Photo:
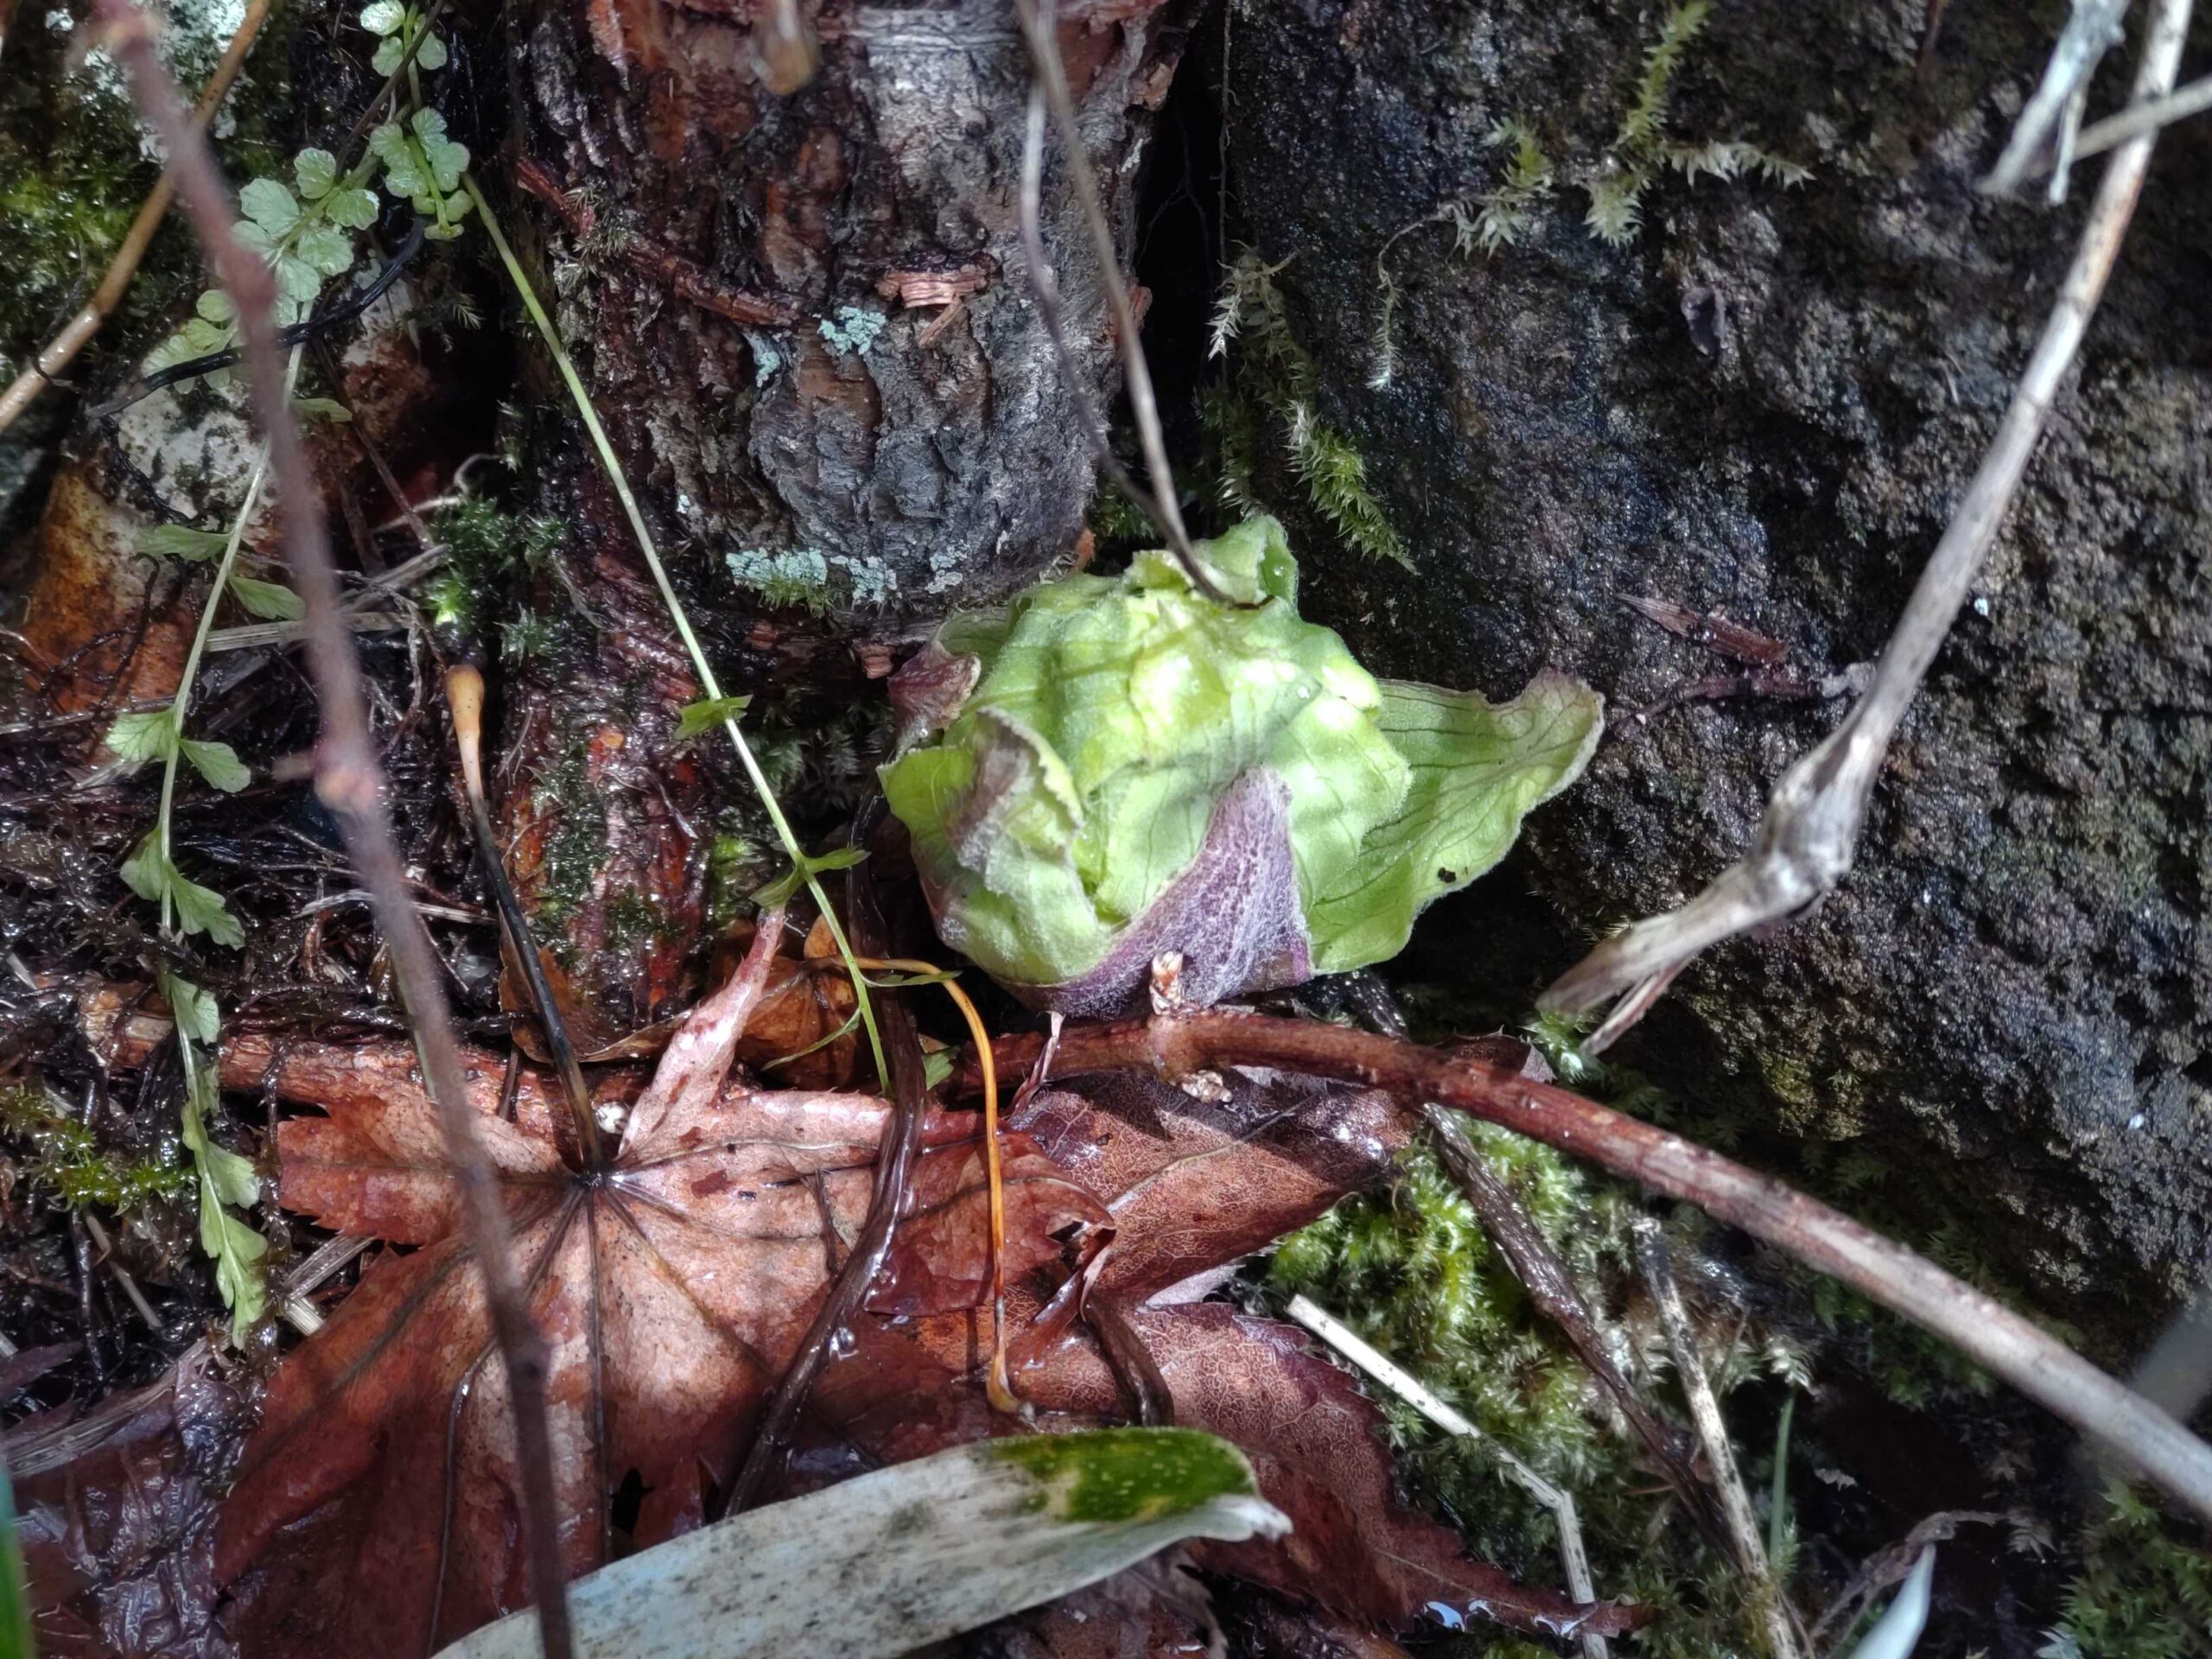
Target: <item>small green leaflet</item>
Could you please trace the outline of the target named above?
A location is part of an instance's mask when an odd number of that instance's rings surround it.
[[[239,204],[243,213],[270,238],[281,238],[298,223],[302,209],[291,191],[278,181],[267,178],[254,178],[240,191]]]
[[[311,147],[301,150],[294,160],[295,178],[300,198],[310,201],[321,200],[334,188],[337,176],[337,159],[330,151]]]
[[[219,1013],[212,995],[198,985],[161,969],[156,976],[159,989],[170,1007],[181,1036],[203,1047],[212,1048],[219,1035]]]
[[[173,524],[160,524],[143,529],[136,538],[136,551],[150,557],[178,560],[188,563],[204,563],[219,556],[228,539],[224,533]]]
[[[305,613],[303,602],[298,594],[283,584],[233,574],[228,583],[230,595],[249,613],[261,620],[289,621],[302,619]]]
[[[699,700],[681,709],[674,738],[679,742],[695,739],[718,728],[727,721],[738,719],[752,700],[745,695]]]
[[[351,423],[353,417],[351,410],[337,400],[319,397],[295,397],[293,404],[295,413],[302,419],[341,424]]]
[[[215,1266],[218,1287],[232,1313],[232,1339],[238,1342],[266,1310],[266,1286],[259,1263],[267,1252],[266,1239],[226,1205],[247,1208],[259,1201],[259,1182],[250,1160],[212,1141],[205,1131],[204,1115],[216,1088],[212,1072],[195,1069],[190,1079],[182,1111],[182,1140],[193,1154],[199,1173],[199,1202],[201,1245]]]
[[[245,788],[251,778],[249,769],[242,763],[231,746],[222,741],[181,739],[179,745],[182,756],[208,785],[223,792],[234,793]]]
[[[166,760],[178,744],[179,733],[173,706],[162,709],[122,715],[113,722],[106,736],[107,746],[119,761],[132,768],[156,760]]]
[[[389,194],[408,200],[419,213],[435,216],[437,223],[425,233],[433,239],[449,239],[460,234],[459,220],[471,209],[468,199],[459,192],[461,175],[470,161],[467,147],[447,137],[445,118],[434,108],[416,111],[405,130],[394,122],[381,124],[370,133],[370,149],[385,166],[384,186]]]
[[[250,772],[227,742],[181,739],[173,708],[125,715],[116,719],[106,737],[107,745],[119,761],[132,768],[155,760],[167,761],[174,753],[180,754],[210,785],[226,792],[236,792],[250,782]]]
[[[388,36],[398,32],[404,22],[408,9],[402,0],[373,0],[359,14],[360,26],[368,32],[379,36]]]
[[[839,849],[818,856],[804,855],[792,869],[754,894],[754,902],[765,909],[772,909],[788,903],[814,876],[851,868],[868,856],[864,849]]]
[[[213,942],[234,949],[243,946],[243,928],[228,910],[221,895],[188,879],[161,850],[156,834],[150,831],[120,868],[124,880],[139,897],[157,905],[166,902],[174,908],[179,925],[187,934],[206,933]]]

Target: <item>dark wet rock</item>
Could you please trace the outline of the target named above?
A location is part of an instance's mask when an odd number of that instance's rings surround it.
[[[1646,594],[1720,612],[1774,636],[1810,680],[1874,656],[2005,406],[2072,251],[2094,172],[2085,168],[2066,207],[1981,199],[1974,188],[2040,69],[2060,16],[1954,5],[1922,73],[1923,5],[1721,3],[1674,79],[1673,137],[1748,140],[1814,171],[1809,183],[1662,177],[1626,246],[1607,247],[1580,223],[1587,196],[1566,181],[1611,143],[1659,17],[1601,3],[1304,3],[1237,11],[1232,156],[1253,233],[1322,372],[1321,417],[1355,440],[1416,570],[1334,556],[1312,517],[1292,534],[1313,570],[1307,601],[1376,671],[1507,692],[1548,663],[1585,677],[1627,709],[1737,665],[1648,624],[1620,601]],[[2088,1320],[2145,1321],[2212,1258],[2212,553],[2205,534],[2212,379],[2206,130],[2167,137],[2105,305],[1973,601],[1899,738],[1849,885],[1809,920],[1711,954],[1628,1052],[1706,1124],[1737,1127],[1767,1160],[1827,1180],[1860,1154],[1880,1170],[1856,1200],[1923,1233],[1961,1221],[2001,1275]],[[1772,782],[1841,713],[1841,702],[1766,696],[1688,703],[1617,726],[1577,790],[1531,820],[1515,869],[1552,907],[1559,931],[1534,950],[1491,901],[1460,901],[1431,924],[1427,948],[1520,1006],[1602,928],[1680,903],[1747,844]],[[1376,254],[1392,233],[1503,175],[1491,129],[1510,117],[1534,128],[1562,177],[1522,246],[1461,257],[1440,225],[1396,244],[1395,376],[1376,390]],[[2126,48],[2099,78],[2098,108],[2124,95]],[[1281,474],[1268,504],[1290,510],[1300,492]]]

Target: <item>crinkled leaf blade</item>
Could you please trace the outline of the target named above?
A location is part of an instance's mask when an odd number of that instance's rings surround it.
[[[1007,1438],[939,1452],[697,1530],[590,1574],[570,1586],[569,1606],[580,1649],[681,1659],[892,1656],[961,1633],[1094,1583],[1185,1538],[1241,1541],[1287,1530],[1288,1521],[1259,1497],[1249,1462],[1229,1442],[1191,1430],[1137,1428]],[[527,1659],[539,1649],[535,1614],[515,1614],[443,1650],[443,1659]]]
[[[1307,905],[1315,966],[1319,972],[1346,971],[1393,957],[1406,944],[1414,918],[1427,903],[1491,868],[1511,846],[1523,816],[1579,778],[1603,730],[1603,698],[1577,680],[1547,671],[1510,702],[1493,705],[1477,695],[1402,682],[1385,683],[1378,727],[1412,768],[1413,784],[1396,815],[1367,834],[1357,858],[1339,880]]]

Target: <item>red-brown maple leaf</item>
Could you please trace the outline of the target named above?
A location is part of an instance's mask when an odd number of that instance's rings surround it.
[[[1376,1408],[1294,1329],[1192,1300],[1224,1268],[1377,1176],[1405,1130],[1382,1096],[1269,1074],[1230,1073],[1228,1099],[1205,1103],[1152,1078],[1102,1077],[1046,1090],[1007,1126],[1008,1257],[1017,1382],[1048,1428],[1126,1419],[1121,1380],[1059,1291],[1072,1274],[1120,1308],[1170,1388],[1178,1420],[1236,1440],[1297,1529],[1280,1547],[1201,1553],[1205,1563],[1367,1627],[1410,1628],[1432,1607],[1555,1632],[1579,1610],[1462,1557],[1456,1535],[1399,1503]],[[454,1233],[454,1194],[434,1110],[398,1045],[273,1046],[249,1037],[224,1053],[224,1077],[323,1108],[279,1126],[283,1202],[332,1225],[412,1248],[375,1264],[324,1329],[281,1368],[220,1520],[215,1580],[231,1586],[221,1618],[247,1656],[421,1652],[526,1600],[507,1397],[474,1269]],[[811,1318],[866,1207],[886,1104],[860,1094],[766,1091],[722,1082],[743,1010],[734,987],[704,1006],[675,1038],[603,1172],[573,1171],[556,1151],[552,1096],[527,1075],[511,1123],[497,1117],[499,1061],[473,1056],[473,1084],[539,1323],[553,1350],[552,1416],[564,1545],[575,1572],[696,1522],[704,1470],[726,1465]],[[988,1409],[977,1378],[985,1332],[974,1310],[985,1267],[982,1162],[972,1115],[932,1112],[899,1246],[846,1354],[823,1374],[795,1484],[1022,1426]],[[626,1538],[613,1534],[613,1501],[626,1487],[639,1498]],[[1596,1627],[1624,1629],[1633,1616],[1607,1605]]]

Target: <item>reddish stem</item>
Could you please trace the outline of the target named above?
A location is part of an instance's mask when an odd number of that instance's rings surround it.
[[[1503,1066],[1331,1025],[1214,1011],[1110,1026],[1071,1027],[1064,1030],[1054,1072],[1063,1077],[1116,1070],[1147,1071],[1170,1079],[1225,1065],[1258,1065],[1386,1090],[1413,1109],[1436,1101],[1574,1154],[1707,1212],[1800,1259],[1933,1332],[2080,1430],[2202,1518],[2212,1522],[2212,1446],[2015,1312],[1910,1250],[1782,1183],[1707,1149],[1558,1087],[1526,1079]],[[1001,1040],[994,1050],[1001,1070],[1026,1067],[1041,1039],[1033,1036]]]

